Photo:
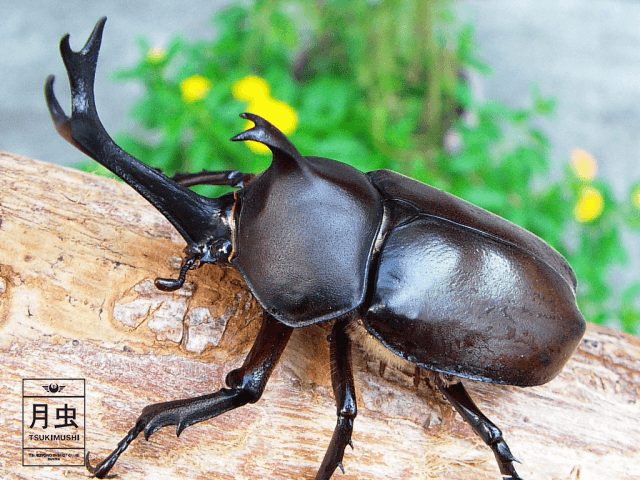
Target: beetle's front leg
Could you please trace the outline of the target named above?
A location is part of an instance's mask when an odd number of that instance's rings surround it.
[[[262,327],[256,340],[241,368],[231,371],[225,379],[229,388],[223,388],[217,392],[199,397],[161,403],[147,406],[143,410],[135,425],[107,458],[94,467],[90,464],[88,451],[85,460],[85,467],[98,478],[104,478],[131,442],[143,431],[146,439],[160,428],[171,425],[176,425],[176,436],[189,426],[207,420],[244,405],[257,402],[261,396],[272,372],[287,344],[293,329],[282,324],[265,312]]]
[[[341,319],[336,321],[331,334],[328,338],[330,347],[330,359],[332,383],[337,406],[337,424],[322,464],[316,476],[316,480],[328,480],[338,466],[344,472],[342,462],[344,451],[347,445],[353,446],[351,439],[353,427],[353,422],[357,414],[357,407],[353,374],[351,363],[351,342],[345,329],[349,319]]]
[[[437,376],[436,383],[438,387],[452,405],[464,419],[493,451],[502,474],[509,480],[522,480],[513,466],[513,462],[517,460],[512,454],[502,435],[500,429],[487,418],[479,409],[472,400],[461,382],[448,385]]]

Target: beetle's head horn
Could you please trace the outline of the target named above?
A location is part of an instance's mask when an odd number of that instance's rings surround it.
[[[220,219],[222,199],[212,199],[201,196],[167,177],[161,172],[142,163],[122,150],[111,138],[102,125],[96,109],[94,97],[94,80],[99,51],[106,17],[99,20],[85,46],[78,52],[72,51],[69,44],[69,35],[64,36],[60,43],[60,50],[69,78],[72,97],[72,117],[67,116],[56,98],[53,90],[54,76],[49,76],[45,85],[45,95],[50,114],[58,132],[70,143],[117,175],[144,197],[170,221],[183,237],[192,250],[202,250],[215,237],[225,233]]]

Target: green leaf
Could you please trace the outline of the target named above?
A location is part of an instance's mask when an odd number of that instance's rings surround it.
[[[506,205],[506,198],[504,192],[485,188],[476,188],[465,191],[462,195],[464,199],[482,208],[495,212],[503,209]]]

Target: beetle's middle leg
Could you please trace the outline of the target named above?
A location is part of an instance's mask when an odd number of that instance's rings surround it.
[[[171,425],[176,425],[176,436],[189,426],[207,420],[244,405],[257,402],[261,396],[272,372],[287,344],[293,329],[279,322],[265,312],[262,326],[259,334],[241,368],[230,371],[226,378],[226,383],[229,388],[224,388],[214,393],[198,397],[154,404],[144,408],[136,423],[109,456],[95,467],[91,466],[88,451],[85,460],[85,467],[98,478],[104,478],[116,462],[119,457],[139,434],[143,432],[146,439],[160,428]]]
[[[512,454],[503,438],[502,433],[499,428],[488,419],[479,409],[472,400],[461,382],[450,384],[444,381],[438,376],[436,376],[436,384],[440,390],[451,404],[464,419],[493,451],[502,474],[509,480],[522,480],[515,470],[512,462],[517,461]]]
[[[330,358],[332,385],[337,406],[337,424],[321,466],[315,480],[328,480],[338,466],[344,472],[342,462],[344,451],[347,445],[353,446],[351,439],[353,427],[353,422],[357,414],[357,407],[353,374],[351,363],[351,342],[346,330],[350,318],[344,318],[336,321],[331,334],[328,338],[330,347]]]

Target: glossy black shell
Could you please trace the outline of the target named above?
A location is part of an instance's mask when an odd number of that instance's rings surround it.
[[[262,118],[247,114],[256,126],[233,139],[258,141],[270,147],[274,155],[272,165],[237,194],[233,265],[240,271],[261,306],[287,326],[300,327],[329,320],[358,309],[366,330],[401,358],[434,371],[482,381],[526,386],[545,383],[556,375],[574,351],[586,327],[575,302],[576,277],[563,257],[538,237],[501,218],[456,197],[393,172],[379,171],[363,174],[348,166],[328,159],[301,156],[285,136]]]
[[[274,159],[269,168],[249,183],[239,194],[239,210],[236,216],[236,230],[232,263],[241,273],[254,296],[269,313],[288,326],[301,327],[337,317],[357,308],[364,301],[373,246],[382,218],[383,208],[380,194],[364,174],[345,164],[327,159],[301,156],[279,131],[258,117],[252,117],[257,129],[249,136],[270,146],[274,152]],[[239,139],[246,139],[249,130]]]
[[[369,176],[394,211],[394,227],[387,235],[379,261],[372,298],[364,319],[366,328],[396,354],[414,363],[436,371],[477,380],[525,386],[545,383],[557,374],[573,352],[585,330],[585,323],[575,303],[575,276],[562,256],[537,237],[503,219],[451,195],[392,172],[371,172]]]

